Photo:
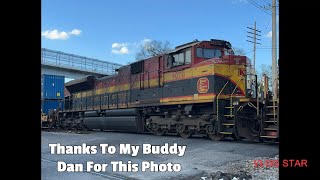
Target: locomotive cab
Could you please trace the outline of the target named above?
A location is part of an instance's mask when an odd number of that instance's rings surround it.
[[[218,40],[212,39],[209,41],[201,41],[195,40],[195,41],[178,46],[172,51],[167,55],[167,67],[171,69],[180,66],[186,66],[194,65],[199,63],[210,59],[217,58],[221,59],[225,56],[234,55],[234,53],[229,42],[221,40]]]
[[[203,41],[195,46],[194,49],[195,55],[196,53],[194,60],[194,64],[211,59],[223,59],[225,56],[234,55],[234,53],[229,42],[221,40],[212,39],[209,41]]]

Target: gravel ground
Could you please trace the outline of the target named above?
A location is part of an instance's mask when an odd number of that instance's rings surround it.
[[[250,179],[255,180],[278,180],[279,178],[279,169],[274,167],[266,168],[267,167],[261,168],[255,168],[254,165],[253,160],[263,160],[261,161],[270,160],[279,160],[278,155],[274,156],[276,157],[271,158],[261,157],[257,157],[254,159],[250,160],[240,161],[228,163],[224,166],[217,168],[219,169],[218,171],[208,172],[205,171],[200,174],[197,175],[184,178],[185,180],[189,179],[196,180],[246,180]]]
[[[233,173],[238,172],[241,170],[246,172],[252,176],[252,179],[257,180],[275,180],[279,179],[279,168],[272,167],[268,168],[266,167],[262,168],[258,168],[254,167],[253,162],[253,160],[242,161],[234,163],[231,163],[226,166],[226,172]],[[268,160],[279,160],[279,158],[277,154],[276,156],[272,158],[260,157],[256,157],[255,160],[257,160],[258,159],[263,161]]]

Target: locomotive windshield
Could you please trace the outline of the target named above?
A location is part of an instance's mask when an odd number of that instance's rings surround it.
[[[211,59],[209,58],[221,57],[222,55],[221,51],[220,49],[216,49],[202,48],[197,48],[197,57],[200,58]]]

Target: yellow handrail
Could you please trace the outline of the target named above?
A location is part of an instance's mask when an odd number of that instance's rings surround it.
[[[235,91],[237,88],[240,81],[241,80],[243,80],[243,76],[241,76],[238,81],[234,89],[231,94],[231,98],[232,96],[235,92]]]
[[[278,98],[273,95],[273,112],[274,124],[278,126],[279,121],[278,123],[279,118],[277,113],[277,118],[276,117],[276,109],[275,111],[276,107],[275,109],[276,101],[278,101]],[[275,85],[275,81],[278,79],[274,79],[273,83],[273,87]],[[273,88],[277,90],[277,86],[276,88]],[[277,123],[276,120],[276,118],[277,119]],[[277,108],[279,108],[278,106]]]
[[[219,121],[219,109],[218,100],[220,95],[226,86],[229,82],[230,81],[227,81],[219,93],[218,92],[217,99],[217,121]]]

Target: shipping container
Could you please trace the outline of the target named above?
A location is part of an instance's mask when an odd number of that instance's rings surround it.
[[[64,110],[64,100],[60,100],[56,99],[54,100],[41,100],[41,112],[47,115],[50,110],[54,110],[55,108],[57,111],[58,107],[60,110]]]
[[[47,74],[43,74],[41,77],[41,99],[64,99],[64,87],[65,77],[63,76],[51,75]]]

